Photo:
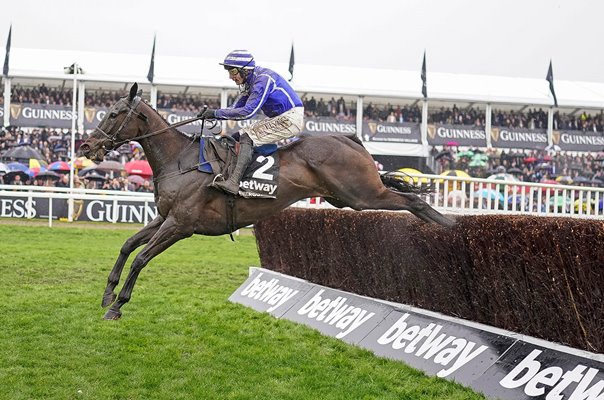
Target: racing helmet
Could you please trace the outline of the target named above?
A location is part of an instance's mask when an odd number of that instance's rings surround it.
[[[253,55],[249,51],[245,50],[234,50],[229,53],[225,58],[223,63],[218,63],[224,66],[225,69],[232,69],[234,68],[248,70],[253,70],[256,66]]]

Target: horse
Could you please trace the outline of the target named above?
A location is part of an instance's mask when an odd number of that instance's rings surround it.
[[[109,275],[102,300],[102,307],[111,306],[104,315],[105,320],[119,319],[122,315],[121,309],[130,299],[139,273],[156,256],[180,240],[196,234],[213,236],[227,234],[268,217],[305,198],[322,197],[336,208],[349,207],[355,210],[407,210],[424,221],[449,227],[454,225],[454,221],[439,213],[417,195],[396,189],[396,184],[380,175],[371,156],[355,136],[304,136],[279,150],[278,194],[276,198],[264,199],[245,198],[224,193],[209,186],[214,176],[183,167],[199,165],[200,141],[195,141],[166,122],[160,114],[141,98],[136,82],[131,87],[128,95],[120,99],[111,107],[87,140],[79,147],[79,152],[88,158],[98,162],[110,151],[125,143],[136,141],[141,145],[153,172],[154,180],[154,197],[158,216],[122,244],[118,257]],[[136,256],[131,265],[128,275],[118,297],[114,292],[129,255],[141,245],[147,245]]]

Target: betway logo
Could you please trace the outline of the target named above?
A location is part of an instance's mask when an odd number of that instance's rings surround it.
[[[346,336],[372,317],[375,313],[367,311],[361,308],[346,304],[347,298],[339,296],[334,300],[327,298],[323,299],[321,295],[325,292],[322,289],[296,312],[300,315],[305,315],[309,318],[336,327],[342,331],[335,336],[340,339]]]
[[[452,364],[449,368],[442,369],[436,375],[440,377],[446,377],[460,368],[487,349],[489,347],[483,345],[474,350],[477,343],[443,333],[439,335],[442,326],[437,324],[431,323],[423,328],[418,325],[408,325],[406,321],[410,314],[406,313],[377,340],[378,344],[385,345],[390,344],[394,350],[404,349],[404,353],[413,354],[418,357],[422,357],[427,360],[432,359],[434,363],[447,367]]]
[[[258,191],[272,195],[273,195],[277,188],[277,184],[272,184],[259,182],[255,180],[251,180],[247,181],[242,181],[239,186],[247,189]]]
[[[503,387],[511,389],[523,386],[525,394],[529,396],[541,396],[546,393],[546,388],[551,387],[545,398],[546,400],[604,400],[604,380],[600,380],[591,387],[589,385],[599,372],[599,369],[590,368],[584,373],[588,367],[580,364],[571,370],[565,372],[562,368],[555,366],[549,367],[541,370],[541,363],[535,359],[543,352],[539,350],[533,350],[530,354],[499,382]],[[578,385],[567,399],[561,392],[567,388],[571,383],[578,383]]]
[[[268,281],[260,279],[263,273],[259,273],[251,283],[242,290],[241,295],[267,304],[271,306],[267,310],[268,312],[272,312],[282,305],[299,292],[300,291],[278,284],[279,280],[275,278]]]

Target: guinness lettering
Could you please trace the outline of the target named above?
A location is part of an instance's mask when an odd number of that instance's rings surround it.
[[[482,140],[487,138],[484,130],[471,129],[455,128],[441,127],[437,128],[437,136],[442,138],[453,139],[478,139]]]
[[[604,137],[600,136],[583,136],[566,133],[562,133],[560,139],[561,139],[561,143],[566,144],[583,144],[599,146],[604,146]]]
[[[547,134],[538,132],[515,132],[502,129],[500,132],[499,138],[504,141],[511,142],[509,141],[520,142],[530,142],[547,143]]]
[[[328,133],[351,134],[356,134],[356,126],[353,124],[340,123],[336,122],[332,122],[312,121],[306,121],[305,127],[307,131],[311,133]]]
[[[97,222],[100,221],[116,222],[131,223],[133,222],[140,223],[144,222],[145,214],[148,220],[154,219],[157,215],[157,211],[155,207],[140,205],[130,205],[118,204],[115,208],[112,202],[105,202],[98,200],[89,202],[86,208],[86,215],[89,220]]]
[[[408,135],[412,133],[412,131],[411,127],[403,126],[386,126],[379,124],[377,126],[377,132],[380,133],[388,133],[403,134]]]
[[[23,118],[30,119],[46,119],[71,120],[73,115],[72,110],[50,109],[43,109],[27,107],[23,107],[22,114]]]

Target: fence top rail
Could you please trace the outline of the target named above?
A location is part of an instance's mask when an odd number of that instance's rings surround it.
[[[412,178],[426,178],[435,181],[439,181],[444,180],[449,181],[466,182],[487,183],[512,186],[522,186],[542,188],[548,188],[565,190],[574,190],[585,191],[600,192],[604,193],[604,188],[600,187],[583,186],[534,182],[518,181],[513,181],[497,179],[493,179],[469,177],[447,176],[428,174],[402,174],[401,172],[400,176],[408,176]]]

